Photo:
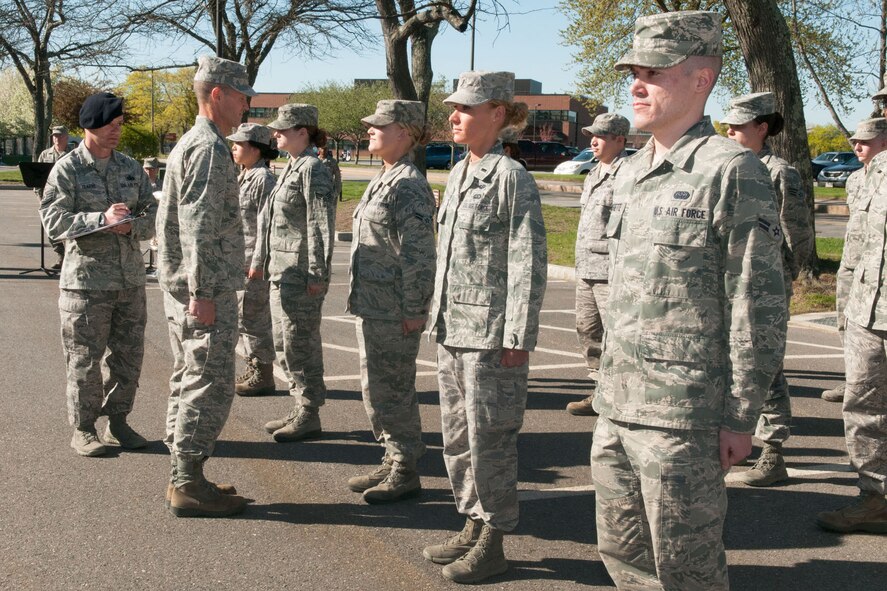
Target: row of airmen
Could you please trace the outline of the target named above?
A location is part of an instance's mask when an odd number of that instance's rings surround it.
[[[599,413],[592,451],[600,555],[619,588],[727,589],[722,529],[726,510],[724,472],[750,454],[754,427],[788,424],[788,398],[781,372],[792,261],[812,245],[812,236],[780,223],[780,215],[801,208],[791,171],[769,155],[764,140],[782,127],[771,95],[757,94],[733,101],[730,134],[749,150],[716,135],[703,110],[721,67],[721,22],[715,13],[695,11],[643,17],[637,21],[633,47],[615,66],[631,72],[635,125],[654,136],[637,155],[619,160],[629,122],[617,116],[601,115],[587,131],[602,162],[586,182],[577,248],[604,257],[607,271],[577,284],[577,328],[599,382],[590,406],[580,403],[579,413]],[[242,125],[233,136],[233,159],[244,167],[239,180],[224,135],[240,121],[252,90],[239,63],[202,57],[194,83],[201,114],[170,155],[159,210],[138,164],[115,151],[122,120],[122,101],[105,93],[88,98],[80,113],[85,143],[53,168],[40,210],[50,238],[71,236],[59,283],[73,449],[84,456],[104,453],[94,421],[109,416],[104,442],[139,448],[146,441],[127,424],[140,369],[145,320],[144,274],[138,244],[157,230],[159,273],[174,359],[165,441],[172,455],[166,505],[177,516],[237,514],[248,502],[229,484],[212,483],[202,469],[227,418],[235,390],[234,346],[241,331],[250,360],[239,391],[252,395],[273,386],[268,335],[297,403],[289,416],[265,425],[276,441],[295,441],[321,434],[319,409],[325,397],[319,327],[321,306],[329,284],[335,204],[330,173],[312,153],[325,139],[310,105],[284,105],[268,128],[292,157],[277,182],[262,164],[272,154],[268,129]],[[545,232],[536,184],[521,166],[502,153],[500,135],[525,123],[527,106],[514,102],[512,73],[468,72],[448,99],[454,141],[469,145],[469,156],[452,170],[437,216],[438,238],[435,258],[433,201],[427,182],[408,159],[410,151],[425,140],[424,107],[408,101],[382,101],[366,119],[371,149],[384,163],[355,210],[348,307],[358,318],[362,392],[374,434],[385,449],[380,468],[347,484],[371,503],[410,497],[421,490],[415,462],[424,453],[414,383],[420,332],[436,329],[444,456],[458,511],[467,517],[462,532],[422,552],[454,582],[475,583],[507,570],[502,537],[518,525],[516,440],[526,405],[529,352],[535,348],[546,277]],[[864,502],[884,513],[884,481],[860,469]],[[854,507],[820,516],[820,524],[848,532]],[[848,366],[845,418],[851,413],[855,382]],[[750,473],[771,478],[764,456]],[[587,332],[578,324],[603,313]],[[105,351],[110,380],[101,381]],[[778,453],[779,439],[764,440]],[[256,197],[249,208],[239,196]]]

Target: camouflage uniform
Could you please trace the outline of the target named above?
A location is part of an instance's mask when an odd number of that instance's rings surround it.
[[[234,395],[234,350],[237,340],[237,291],[243,288],[244,237],[240,213],[237,171],[225,138],[210,119],[199,115],[194,125],[179,141],[169,156],[163,190],[164,196],[157,219],[158,249],[158,279],[163,292],[174,364],[170,385],[165,442],[175,456],[198,458],[212,455],[215,442],[226,421]],[[215,324],[206,326],[189,313],[189,302],[196,299],[211,300],[215,303]]]
[[[882,295],[887,288],[884,270],[884,263],[887,252],[884,229],[887,223],[887,153],[883,152],[873,158],[866,169],[865,183],[855,204],[862,235],[859,259],[855,267],[844,313],[846,318],[845,347],[846,386],[843,407],[846,441],[852,467],[859,473],[858,487],[865,493],[887,494],[887,357],[884,352],[887,339],[887,302]]]
[[[149,169],[157,170],[159,174],[160,165],[159,160],[155,157],[148,157],[143,160],[143,169],[147,175]],[[156,180],[149,183],[153,191],[160,191],[162,188],[162,184],[158,175]],[[150,175],[149,180],[150,182]]]
[[[507,368],[500,364],[503,348],[531,351],[536,347],[539,314],[547,280],[547,248],[539,194],[533,177],[517,162],[505,156],[499,142],[480,160],[470,165],[468,157],[458,163],[451,172],[438,215],[439,230],[438,257],[432,312],[432,328],[437,328],[438,357],[444,457],[459,512],[505,532],[515,529],[518,521],[517,480],[517,437],[523,422],[527,392],[528,364]]]
[[[361,363],[361,381],[364,404],[376,439],[384,444],[388,457],[414,470],[417,460],[424,454],[425,446],[421,441],[421,424],[415,386],[416,366],[421,330],[403,334],[402,320],[427,317],[435,273],[435,251],[433,221],[434,201],[427,181],[406,156],[389,168],[381,170],[368,186],[354,213],[348,310],[358,316],[357,333]]]
[[[590,371],[595,371],[599,368],[603,331],[603,324],[600,311],[608,296],[607,279],[609,261],[607,240],[605,231],[612,205],[613,180],[625,156],[624,151],[605,172],[600,165],[587,174],[580,199],[581,211],[577,232],[575,252],[577,286],[576,291],[576,326],[578,339]]]
[[[247,359],[254,358],[263,364],[273,364],[275,356],[270,305],[270,283],[265,279],[254,279],[246,279],[244,290],[238,292],[239,322],[239,330]],[[268,199],[277,179],[271,170],[266,166],[264,161],[260,159],[251,168],[243,170],[239,175],[240,191],[240,212],[243,224],[245,248],[244,272],[248,272],[252,262],[258,235],[258,218],[267,205]]]
[[[340,168],[337,161],[328,150],[325,157],[322,161],[329,171],[333,180],[334,196],[341,201],[342,195],[342,177]]]
[[[64,151],[60,153],[52,146],[42,151],[37,158],[37,162],[44,163],[55,163],[71,151],[66,147]],[[55,241],[50,238],[50,245],[59,257],[60,264],[63,260],[65,248],[64,241]],[[63,126],[52,127],[52,135],[61,134],[68,135],[67,129]],[[42,201],[43,189],[35,189],[36,196]]]
[[[113,152],[102,173],[85,144],[81,145],[53,167],[43,194],[40,210],[42,222],[50,239],[60,239],[65,234],[101,227],[104,223],[103,214],[112,203],[124,203],[134,213],[145,212],[145,216],[131,221],[132,229],[128,235],[99,232],[64,241],[66,253],[59,280],[61,331],[66,360],[68,413],[70,423],[80,430],[90,430],[100,415],[125,415],[131,412],[140,374],[144,350],[144,332],[147,317],[144,266],[139,242],[153,237],[157,205],[151,194],[149,183],[138,162],[119,152]]]
[[[662,154],[653,154],[653,140],[621,166],[614,190],[613,207],[607,230],[613,264],[608,305],[604,312],[605,336],[595,408],[599,413],[592,449],[592,474],[595,486],[599,553],[619,589],[715,590],[729,588],[722,534],[726,510],[724,475],[719,459],[719,432],[752,433],[765,395],[785,351],[786,307],[780,248],[782,240],[772,187],[765,168],[753,154],[717,134],[706,116]],[[690,55],[721,56],[721,18],[712,12],[678,12],[639,18],[636,24],[634,47],[616,66],[673,68]]]
[[[325,294],[308,295],[308,283],[329,283],[335,226],[336,199],[333,194],[333,183],[328,169],[312,153],[310,147],[299,156],[291,157],[269,198],[268,205],[260,219],[260,236],[253,259],[253,269],[263,269],[264,275],[271,283],[271,308],[274,340],[277,359],[289,381],[291,395],[297,398],[297,405],[317,408],[325,403],[326,390],[323,379],[323,357],[320,331],[321,311]]]

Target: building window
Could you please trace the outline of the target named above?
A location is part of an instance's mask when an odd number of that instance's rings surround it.
[[[259,107],[251,107],[249,111],[249,118],[261,119],[265,119],[276,118],[277,114],[277,108]]]
[[[565,121],[575,123],[577,119],[577,112],[566,110],[530,110],[530,117],[531,121],[546,122],[560,122]]]

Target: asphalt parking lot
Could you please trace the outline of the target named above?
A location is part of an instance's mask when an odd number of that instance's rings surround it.
[[[140,454],[116,451],[101,459],[77,458],[68,446],[71,433],[64,413],[64,365],[58,333],[57,282],[41,273],[19,274],[38,265],[36,200],[30,191],[0,190],[0,385],[0,470],[5,487],[0,512],[0,589],[271,589],[378,590],[454,589],[420,553],[424,545],[440,541],[463,524],[454,508],[442,459],[434,343],[422,340],[417,387],[428,452],[419,465],[425,494],[416,499],[388,506],[368,506],[346,488],[346,479],[375,467],[383,453],[370,434],[359,391],[359,366],[353,319],[343,311],[347,286],[348,244],[336,246],[334,272],[322,322],[328,399],[321,413],[325,435],[317,441],[276,445],[261,428],[266,420],[287,414],[292,404],[279,378],[277,396],[237,400],[207,471],[210,478],[232,483],[256,501],[240,517],[216,520],[175,519],[163,507],[169,460],[161,439],[171,358],[158,286],[148,284],[149,316],[143,374],[131,423],[153,442]],[[797,418],[786,451],[791,481],[771,489],[752,489],[728,479],[730,507],[725,534],[733,590],[887,589],[887,547],[882,536],[867,535],[841,536],[821,531],[813,523],[814,513],[845,505],[856,495],[855,478],[848,468],[839,405],[821,401],[819,393],[842,379],[843,357],[837,333],[825,317],[792,319],[785,365]],[[573,283],[555,279],[548,283],[537,351],[531,355],[530,394],[520,445],[521,524],[505,542],[510,572],[489,582],[488,588],[517,590],[613,589],[595,549],[594,492],[587,463],[595,418],[569,416],[562,408],[588,394],[588,381],[574,333]]]

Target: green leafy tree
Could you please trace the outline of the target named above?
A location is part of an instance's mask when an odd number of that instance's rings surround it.
[[[52,122],[56,124],[61,124],[66,126],[71,130],[79,129],[79,111],[88,96],[101,91],[99,87],[87,81],[71,76],[59,76],[54,83],[55,93]]]
[[[117,90],[125,100],[125,108],[128,121],[139,125],[155,137],[155,153],[164,136],[171,133],[181,135],[192,126],[198,112],[196,100],[193,90],[193,79],[195,70],[192,66],[173,70],[137,71],[131,72]]]
[[[150,129],[142,125],[136,124],[125,124],[122,129],[121,138],[119,143],[117,149],[128,154],[136,159],[142,159],[146,157],[155,155],[157,151],[156,137],[152,134]]]
[[[0,70],[0,103],[3,107],[0,111],[0,138],[32,136],[34,132],[34,119],[33,106],[29,92],[24,82],[14,69]]]
[[[808,133],[808,140],[811,158],[824,152],[833,151],[850,151],[852,148],[849,142],[839,129],[834,125],[818,125],[811,128]]]

